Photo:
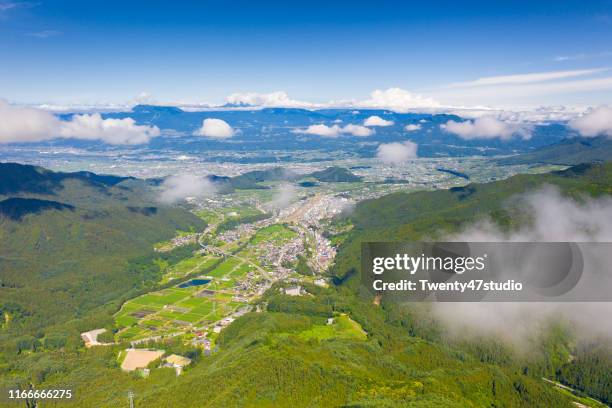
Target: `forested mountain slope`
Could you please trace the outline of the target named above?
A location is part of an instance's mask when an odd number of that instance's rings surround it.
[[[583,163],[602,162],[612,160],[612,139],[605,136],[601,136],[593,139],[575,137],[566,139],[556,143],[536,149],[534,151],[504,158],[497,161],[501,164],[548,164],[575,165]]]
[[[392,195],[361,203],[341,224],[352,223],[354,229],[337,237],[342,242],[332,274],[336,282],[327,289],[305,284],[308,295],[296,297],[279,294],[279,284],[268,290],[259,304],[261,312],[248,313],[223,330],[216,342],[218,349],[210,356],[201,356],[178,378],[170,369],[155,369],[147,379],[118,370],[117,354],[126,344],[84,350],[78,343],[21,352],[8,348],[3,351],[2,373],[4,385],[32,382],[38,388],[60,388],[69,385],[76,391],[73,401],[51,402],[48,406],[123,406],[128,391],[134,391],[136,406],[165,407],[215,407],[219,406],[298,407],[572,407],[574,398],[543,381],[542,376],[560,380],[605,401],[610,395],[609,355],[605,347],[599,347],[595,355],[589,347],[576,351],[571,333],[561,327],[553,328],[534,338],[529,347],[535,352],[526,357],[508,345],[488,337],[469,342],[449,341],[443,329],[423,305],[376,304],[371,297],[359,290],[358,266],[360,240],[409,240],[433,236],[433,231],[452,231],[464,224],[488,216],[509,227],[521,219],[508,216],[507,200],[517,194],[547,184],[556,185],[567,194],[578,196],[582,194],[600,195],[612,193],[612,165],[583,165],[562,172],[540,175],[521,175],[502,181],[442,191]],[[45,211],[48,224],[67,223],[64,219],[85,214],[78,209]],[[71,293],[94,293],[97,281],[93,279],[71,285]],[[22,240],[31,247],[52,245],[53,240]],[[83,234],[87,230],[80,221],[71,228]],[[147,225],[129,225],[148,236]],[[120,211],[112,222],[127,222]],[[162,347],[169,349],[180,347],[170,341]]]
[[[0,309],[6,322],[0,336],[18,333],[30,335],[46,327],[87,315],[92,309],[118,299],[155,277],[148,271],[128,267],[129,261],[150,253],[154,243],[174,236],[175,231],[204,226],[202,221],[186,210],[160,206],[154,202],[152,193],[142,194],[147,188],[146,184],[132,179],[83,173],[57,173],[31,166],[0,163],[0,187],[3,194],[0,199]]]

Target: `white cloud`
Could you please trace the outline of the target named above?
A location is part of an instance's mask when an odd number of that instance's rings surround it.
[[[552,94],[562,94],[592,91],[599,91],[612,88],[612,77],[605,77],[601,78],[596,78],[548,83],[535,84],[520,86],[490,87],[489,90],[492,94],[500,92],[505,93],[509,96],[526,96]]]
[[[131,100],[129,102],[130,105],[147,104],[152,105],[150,104],[155,104],[156,102],[153,96],[150,92],[146,91],[142,91]]]
[[[165,179],[161,186],[162,190],[158,198],[160,202],[167,204],[172,204],[191,197],[203,197],[212,195],[215,193],[216,189],[213,183],[206,178],[191,174],[184,174],[182,175],[171,176]]]
[[[403,142],[396,142],[385,144],[380,144],[377,150],[376,157],[385,163],[394,164],[398,164],[410,159],[417,158],[417,153],[418,145],[410,141]]]
[[[612,200],[609,196],[597,199],[585,198],[575,201],[563,196],[556,188],[549,186],[540,190],[521,196],[518,201],[526,214],[530,215],[531,221],[519,229],[508,231],[489,221],[476,223],[462,232],[446,239],[450,241],[471,242],[610,242],[612,238]],[[612,337],[612,320],[599,318],[612,312],[612,304],[608,303],[571,303],[438,303],[433,306],[434,315],[451,331],[452,336],[469,333],[471,336],[496,335],[520,344],[538,331],[547,320],[562,318],[578,328],[576,333],[582,338],[601,335]],[[598,282],[603,288],[610,284],[610,280],[602,282],[600,274]],[[609,260],[597,259],[600,265],[605,264]]]
[[[597,69],[564,71],[485,77],[472,81],[457,83],[429,89],[422,95],[399,88],[380,89],[373,91],[368,99],[362,100],[333,100],[321,103],[314,103],[292,99],[283,91],[264,94],[258,93],[237,93],[229,96],[226,102],[238,105],[243,104],[259,107],[292,107],[310,109],[329,108],[384,109],[402,113],[409,112],[446,112],[454,110],[471,110],[490,111],[498,110],[490,106],[509,106],[526,112],[525,106],[536,106],[545,103],[551,104],[556,102],[541,98],[546,95],[571,94],[612,88],[612,77],[598,77],[576,80],[570,80],[574,78],[598,74],[608,69]],[[538,98],[535,104],[531,98]],[[438,100],[445,100],[444,105]]]
[[[367,126],[375,126],[384,127],[391,126],[395,123],[392,121],[386,120],[378,116],[370,116],[364,121],[364,125]]]
[[[391,88],[384,90],[375,90],[370,94],[370,98],[362,101],[353,99],[349,100],[334,100],[323,103],[315,103],[292,99],[288,96],[286,92],[280,91],[269,93],[237,93],[229,95],[226,99],[227,103],[235,105],[246,105],[262,107],[287,107],[311,109],[336,107],[341,108],[347,108],[351,107],[360,108],[364,108],[387,109],[399,112],[405,112],[417,110],[428,110],[441,108],[442,106],[439,102],[433,99],[398,88]],[[353,111],[354,114],[360,111]]]
[[[364,126],[351,124],[348,124],[342,128],[342,132],[345,133],[360,137],[365,137],[373,135],[375,131]]]
[[[321,136],[326,137],[338,137],[341,133],[341,127],[337,125],[329,126],[322,124],[317,124],[315,125],[311,125],[304,129],[298,129],[294,130],[294,133],[301,133]]]
[[[17,1],[0,1],[0,12],[4,12],[12,9],[23,8],[32,8],[37,6],[41,3],[38,2],[22,1],[15,2]]]
[[[259,107],[273,106],[312,109],[327,108],[384,109],[402,113],[409,112],[447,112],[451,110],[498,110],[502,108],[526,112],[535,106],[557,104],[560,98],[556,95],[567,95],[570,100],[578,95],[594,92],[600,95],[604,89],[612,89],[612,77],[601,75],[610,72],[608,68],[589,69],[543,72],[498,76],[482,77],[472,81],[461,82],[425,89],[418,93],[399,88],[378,89],[373,91],[368,99],[362,100],[357,99],[345,100],[339,99],[321,103],[314,103],[292,99],[285,92],[259,93],[241,93],[230,95],[226,101],[235,104],[246,104]],[[603,96],[597,96],[594,103],[608,103]]]
[[[18,5],[18,3],[12,2],[0,2],[0,11],[6,11],[17,7]]]
[[[110,144],[138,144],[147,142],[153,137],[159,136],[160,132],[157,127],[136,125],[135,121],[131,118],[119,119],[103,119],[99,113],[79,115],[74,115],[70,120],[62,121],[51,113],[40,109],[16,106],[0,101],[0,143],[34,142],[59,138],[72,138],[90,140],[101,140]]]
[[[297,195],[297,191],[296,187],[292,184],[288,183],[284,183],[279,185],[278,189],[272,199],[267,205],[274,209],[283,209],[289,206],[295,199]]]
[[[601,106],[596,108],[595,108],[588,111],[583,115],[569,122],[569,126],[573,129],[579,132],[582,136],[589,137],[594,137],[602,135],[612,137],[612,107],[606,106]]]
[[[541,82],[590,75],[609,70],[606,68],[602,68],[598,69],[572,70],[564,71],[542,72],[525,74],[521,74],[501,76],[482,77],[472,81],[454,83],[447,86],[448,88],[461,87],[493,86],[496,85],[521,84]]]
[[[575,118],[587,110],[585,107],[571,106],[539,106],[529,110],[503,110],[487,108],[470,108],[448,109],[446,113],[459,116],[468,119],[474,119],[485,116],[493,116],[500,120],[511,123],[523,123],[542,124],[550,122],[568,121]]]
[[[579,54],[567,55],[556,56],[553,61],[560,62],[578,60],[603,57],[612,56],[612,51],[603,51],[596,53],[583,53]]]
[[[444,124],[439,126],[450,133],[453,133],[466,140],[479,139],[493,139],[498,138],[502,140],[509,140],[513,135],[518,134],[526,139],[530,137],[529,128],[517,124],[513,124],[502,121],[492,116],[484,116],[471,121],[458,122],[451,120]]]
[[[425,97],[421,95],[415,94],[400,88],[391,88],[384,90],[376,90],[371,93],[370,99],[360,102],[356,102],[356,106],[367,108],[389,109],[399,112],[407,112],[413,110],[439,108],[441,107],[440,103],[434,99]]]
[[[99,113],[90,114],[74,115],[70,121],[62,122],[60,135],[64,137],[92,140],[101,140],[111,144],[127,144],[132,145],[146,143],[152,138],[160,135],[160,130],[155,126],[137,125],[135,121],[131,118],[117,119],[103,119]]]
[[[508,232],[503,232],[494,224],[490,222],[484,222],[473,225],[461,232],[458,241],[475,242],[494,242],[503,241],[526,242],[548,241],[553,242],[612,242],[612,198],[607,196],[599,199],[587,199],[575,201],[563,196],[557,188],[549,185],[536,191],[520,196],[518,202],[523,212],[533,220],[519,229]]]
[[[226,98],[226,102],[230,104],[239,105],[264,106],[265,107],[284,107],[307,108],[315,107],[316,105],[312,103],[291,99],[285,91],[277,91],[270,93],[257,93],[253,92],[245,93],[235,93],[230,95]]]
[[[489,85],[444,87],[430,90],[435,97],[445,101],[449,105],[455,105],[455,107],[466,107],[478,105],[485,105],[510,108],[512,110],[524,110],[528,106],[549,105],[556,104],[560,101],[581,100],[588,100],[592,103],[609,103],[604,91],[612,88],[612,76],[598,76],[590,78],[569,78],[536,82],[514,83],[502,83]]]
[[[306,129],[297,129],[292,132],[297,133],[309,134],[333,138],[345,134],[361,137],[365,137],[370,136],[375,133],[375,131],[364,126],[349,124],[343,127],[336,125],[330,126],[323,124],[309,125]]]
[[[194,135],[212,138],[221,139],[231,138],[235,133],[231,126],[225,121],[220,119],[209,118],[203,120],[202,126],[194,133]]]
[[[60,121],[53,114],[39,109],[15,106],[4,101],[0,100],[0,143],[31,142],[35,142],[55,138],[59,132],[60,128]]]
[[[404,129],[405,130],[409,132],[420,130],[423,127],[419,124],[409,124],[405,126]]]

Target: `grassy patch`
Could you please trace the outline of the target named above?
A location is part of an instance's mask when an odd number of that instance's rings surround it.
[[[310,329],[303,331],[298,334],[298,337],[306,340],[315,339],[319,341],[333,339],[366,340],[367,336],[366,334],[359,324],[346,315],[341,315],[334,318],[333,324],[321,325],[314,325]]]

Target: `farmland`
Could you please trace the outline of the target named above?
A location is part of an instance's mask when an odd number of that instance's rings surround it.
[[[272,248],[279,248],[297,237],[297,233],[283,225],[273,224],[262,228],[253,234],[245,233],[235,243],[231,244],[220,241],[218,246],[206,246],[166,270],[161,283],[177,282],[171,286],[139,296],[125,302],[115,316],[116,340],[123,341],[132,341],[155,337],[179,334],[194,328],[203,328],[228,316],[247,305],[250,300],[259,294],[269,280],[268,274],[272,272],[275,252]]]

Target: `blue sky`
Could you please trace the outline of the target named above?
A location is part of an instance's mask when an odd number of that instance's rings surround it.
[[[124,103],[147,91],[156,101],[221,102],[231,93],[286,91],[293,99],[317,102],[342,99],[366,99],[373,90],[397,87],[436,99],[443,104],[511,106],[547,104],[612,104],[612,39],[612,1],[506,1],[346,2],[320,1],[297,2],[67,1],[34,1],[0,0],[0,98],[22,103]],[[515,76],[515,80],[489,80],[473,82],[481,78]],[[524,76],[535,73],[553,73],[538,77]]]

